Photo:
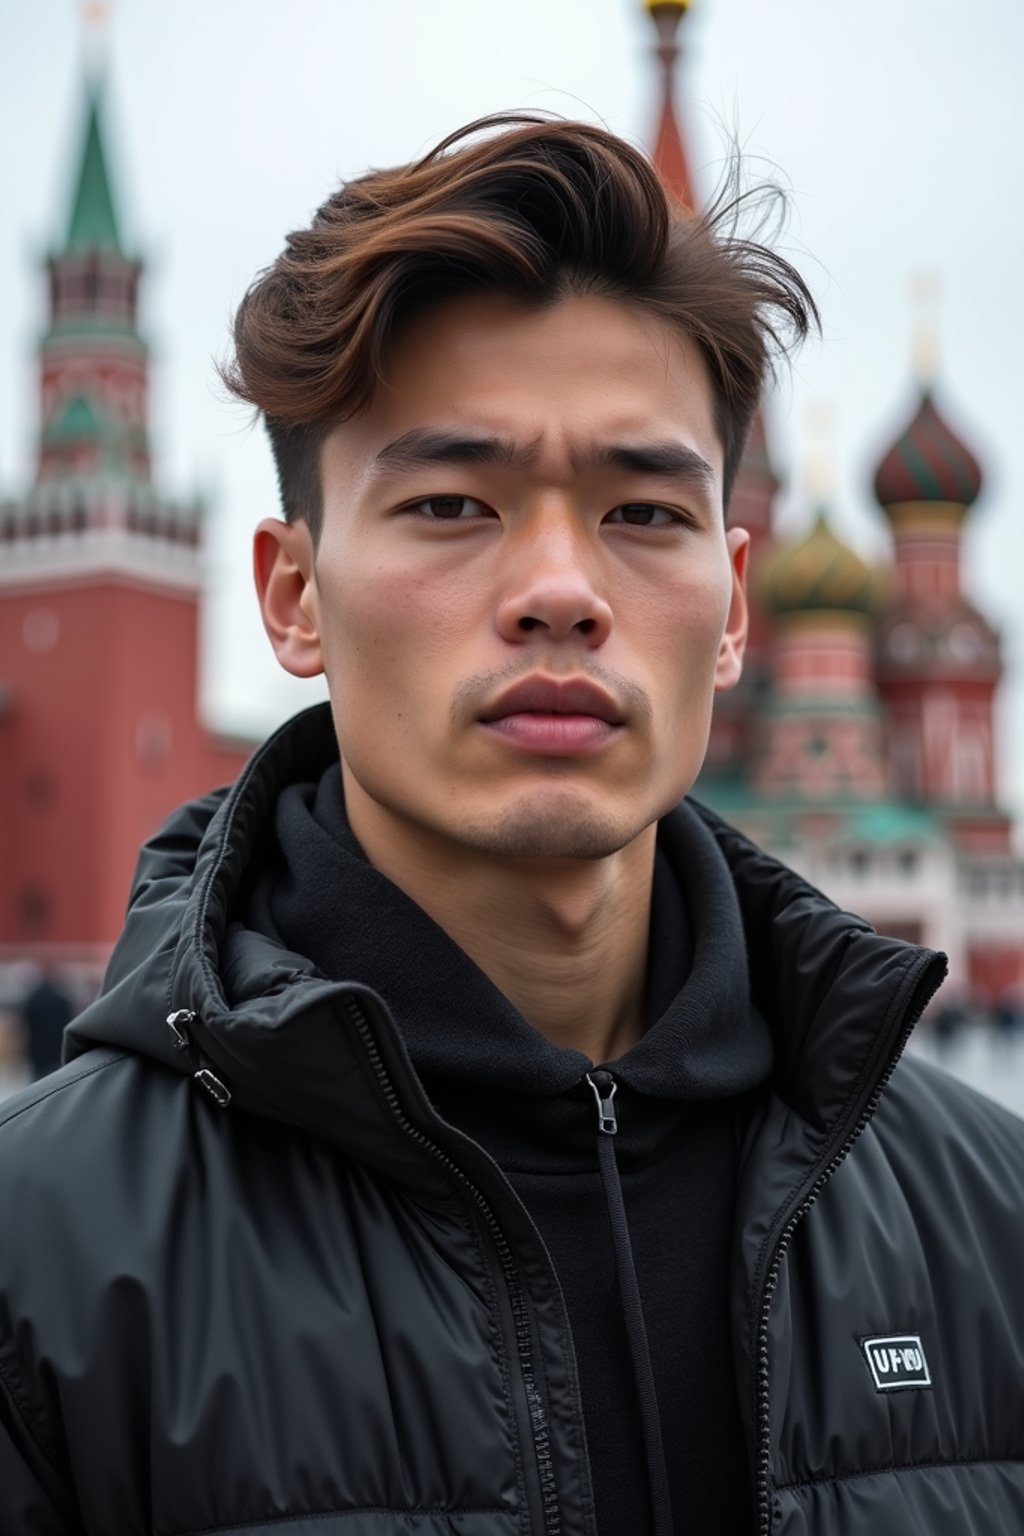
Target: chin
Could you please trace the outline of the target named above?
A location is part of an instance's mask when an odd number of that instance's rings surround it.
[[[577,794],[564,790],[557,794],[533,795],[504,808],[492,818],[468,819],[460,823],[453,836],[464,846],[500,857],[526,859],[569,859],[590,860],[610,857],[632,842],[650,822],[637,820],[635,806],[628,814],[612,815],[585,801]]]

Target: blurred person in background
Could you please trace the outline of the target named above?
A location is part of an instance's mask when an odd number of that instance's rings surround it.
[[[64,1031],[74,1014],[70,996],[53,973],[44,969],[38,979],[25,996],[21,1005],[21,1013],[24,1024],[26,1049],[32,1075],[36,1080],[45,1076],[60,1066]]]
[[[343,185],[251,288],[236,317],[232,389],[262,412],[276,457],[284,517],[259,524],[254,565],[264,624],[281,665],[298,676],[327,675],[331,701],[288,722],[256,754],[235,785],[183,808],[143,849],[126,929],[98,1000],[69,1028],[69,1064],[0,1114],[0,1527],[13,1533],[288,1532],[343,1536],[750,1536],[996,1536],[1024,1528],[1024,1125],[902,1050],[945,973],[944,956],[879,935],[686,796],[703,761],[714,695],[739,679],[746,637],[747,533],[725,522],[731,488],[774,353],[816,321],[808,288],[785,259],[737,231],[735,204],[698,217],[677,213],[642,155],[601,128],[523,118],[456,134],[423,160]]]

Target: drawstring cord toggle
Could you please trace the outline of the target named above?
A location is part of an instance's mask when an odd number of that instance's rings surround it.
[[[224,1110],[229,1106],[232,1096],[231,1092],[219,1077],[212,1071],[193,1044],[186,1026],[193,1024],[197,1018],[196,1011],[189,1009],[177,1009],[167,1016],[165,1022],[170,1032],[175,1049],[183,1053],[190,1066],[193,1078],[215,1101]]]

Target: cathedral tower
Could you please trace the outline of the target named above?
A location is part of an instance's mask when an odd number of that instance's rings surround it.
[[[833,533],[824,510],[820,508],[808,533],[778,550],[763,572],[763,596],[775,622],[773,654],[773,686],[761,716],[762,740],[751,781],[754,792],[765,799],[779,797],[807,805],[826,803],[845,805],[881,800],[889,788],[881,716],[874,684],[871,627],[879,586],[876,573]]]
[[[961,582],[961,546],[964,526],[983,483],[977,459],[941,415],[929,385],[923,388],[913,418],[882,458],[875,475],[874,489],[892,530],[895,560],[891,589],[878,634],[877,677],[890,720],[890,748],[898,791],[909,800],[930,806],[942,814],[956,843],[973,851],[1005,851],[1009,848],[1010,823],[995,802],[994,696],[1002,673],[999,638],[990,623],[965,596]]]

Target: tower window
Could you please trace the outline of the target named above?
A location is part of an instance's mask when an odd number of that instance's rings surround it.
[[[35,654],[45,654],[55,649],[60,637],[60,620],[56,611],[48,607],[34,607],[26,613],[22,623],[22,640],[26,649]]]
[[[22,927],[27,931],[37,933],[45,929],[50,925],[53,909],[52,895],[46,887],[36,884],[32,884],[23,888],[19,896],[18,907]]]
[[[47,811],[56,801],[56,785],[54,779],[46,770],[38,768],[30,772],[26,781],[25,792],[26,802],[33,811]]]

